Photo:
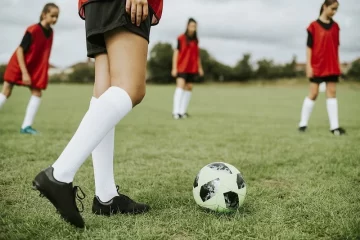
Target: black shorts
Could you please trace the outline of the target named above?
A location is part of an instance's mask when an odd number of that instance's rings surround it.
[[[198,74],[186,73],[178,73],[177,78],[181,78],[185,79],[185,82],[188,83],[194,83],[199,75]]]
[[[98,54],[107,53],[106,46],[103,34],[117,28],[123,28],[146,39],[149,43],[149,39],[151,24],[151,20],[153,15],[153,11],[149,7],[149,15],[147,19],[141,23],[140,28],[134,24],[132,24],[130,15],[126,13],[126,1],[112,0],[104,0],[91,2],[85,5],[85,22],[87,45],[87,56],[93,58]]]
[[[323,82],[339,82],[339,76],[337,75],[333,75],[324,77],[319,77],[309,78],[310,82],[314,83],[318,83],[319,84]]]

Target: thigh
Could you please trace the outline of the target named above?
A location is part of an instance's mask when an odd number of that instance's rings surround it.
[[[105,40],[108,53],[110,76],[112,86],[117,86],[123,88],[130,96],[133,100],[136,99],[138,94],[144,94],[145,89],[146,65],[147,61],[148,43],[146,39],[140,36],[130,32],[122,28],[117,28],[105,34]]]
[[[176,80],[176,85],[179,89],[180,88],[184,89],[186,84],[186,77],[182,76],[183,75],[178,75],[177,79]]]

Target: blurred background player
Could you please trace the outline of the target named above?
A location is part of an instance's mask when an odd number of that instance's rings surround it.
[[[338,103],[336,97],[336,84],[339,80],[341,74],[339,56],[339,46],[340,42],[339,37],[339,26],[333,19],[333,17],[337,12],[339,5],[338,0],[325,0],[321,7],[319,19],[311,23],[307,30],[308,31],[307,50],[307,75],[310,79],[310,91],[308,97],[305,98],[301,113],[301,120],[299,124],[299,132],[305,132],[307,128],[309,119],[319,92],[319,83],[326,82],[327,108],[330,124],[330,131],[335,135],[341,135],[345,134],[345,130],[339,126],[338,113]]]
[[[4,76],[4,83],[2,91],[0,94],[0,109],[11,95],[14,85],[27,86],[30,90],[32,95],[28,104],[24,120],[19,133],[26,134],[37,134],[36,130],[31,127],[41,102],[42,90],[46,89],[48,82],[48,77],[49,61],[53,40],[53,31],[51,26],[56,24],[59,14],[59,7],[53,3],[49,3],[44,6],[41,14],[39,23],[32,25],[28,27],[20,45],[12,56],[7,66]]]
[[[201,62],[200,55],[200,50],[198,44],[199,42],[197,34],[197,23],[192,17],[188,21],[187,28],[184,34],[180,35],[178,38],[178,42],[177,49],[174,50],[173,59],[172,76],[176,78],[176,88],[173,100],[173,118],[176,119],[184,118],[188,117],[187,109],[191,98],[194,80],[198,75],[203,76],[204,74]]]
[[[128,197],[119,193],[115,184],[113,166],[114,138],[115,125],[131,111],[133,107],[141,102],[145,94],[146,83],[145,79],[150,27],[159,22],[162,12],[162,1],[157,0],[97,1],[79,0],[79,14],[85,21],[87,44],[87,56],[95,58],[95,79],[94,94],[89,108],[73,137],[55,163],[50,167],[40,172],[33,182],[34,187],[50,200],[64,219],[79,228],[84,228],[84,222],[75,203],[75,198],[84,199],[76,192],[81,188],[73,186],[72,182],[77,171],[91,153],[93,153],[93,161],[95,184],[95,196],[93,200],[92,212],[101,215],[107,215],[123,213],[134,214],[149,211],[149,205],[137,203]]]

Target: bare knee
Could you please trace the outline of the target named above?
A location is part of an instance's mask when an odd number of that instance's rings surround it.
[[[6,83],[5,82],[2,90],[2,94],[7,98],[9,98],[11,96],[12,92],[12,86]]]
[[[309,99],[313,100],[313,101],[317,99],[318,95],[318,92],[310,91],[309,95],[308,96]]]
[[[134,107],[139,104],[141,103],[144,98],[146,94],[146,88],[145,86],[141,88],[138,88],[136,92],[137,93],[133,93],[130,97],[132,99],[133,107]]]
[[[31,89],[31,94],[34,96],[36,96],[40,98],[41,96],[42,98],[42,91],[39,89]]]
[[[176,83],[177,88],[180,88],[185,89],[186,85],[186,83],[185,79],[181,78],[177,78]]]
[[[336,98],[336,89],[335,84],[327,84],[326,92],[327,98]]]
[[[193,84],[191,83],[187,83],[186,82],[185,87],[184,89],[188,91],[192,91],[193,89]]]

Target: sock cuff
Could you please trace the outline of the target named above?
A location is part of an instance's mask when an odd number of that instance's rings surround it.
[[[98,99],[95,97],[93,95],[90,101],[90,106],[94,104]]]
[[[306,97],[305,100],[306,103],[314,105],[312,104],[315,104],[315,101],[310,99],[309,97]]]
[[[133,105],[132,101],[128,93],[123,89],[119,87],[116,87],[112,86],[98,99],[101,99],[109,104],[119,112],[123,112],[124,110],[124,106],[128,107],[128,111],[132,110]]]
[[[334,104],[337,103],[337,98],[328,98],[327,101],[327,103],[333,104],[334,102]]]
[[[41,101],[41,97],[37,97],[39,96],[32,95],[30,99],[32,101]]]
[[[5,95],[1,93],[0,94],[0,100],[2,99],[6,100],[4,99],[7,99]]]

